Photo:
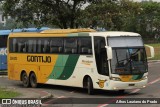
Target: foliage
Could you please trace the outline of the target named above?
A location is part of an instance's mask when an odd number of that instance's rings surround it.
[[[13,19],[7,19],[6,22],[5,27],[1,22],[0,25],[0,29],[10,29],[23,28],[25,27],[22,22],[17,22]]]
[[[109,0],[103,0],[103,1],[96,3],[91,3],[91,5],[90,5],[84,10],[83,10],[81,19],[82,21],[82,26],[95,28],[98,27],[102,27],[106,29],[113,30],[117,28],[117,30],[119,30],[118,27],[120,26],[118,26],[121,22],[120,16],[121,16],[120,12],[118,11],[119,9],[116,4],[117,1],[113,0],[115,1]]]
[[[6,15],[9,15],[16,19],[16,22],[22,23],[23,25],[27,27],[31,25],[31,24],[36,26],[39,27],[39,26],[48,25],[61,28],[69,28],[88,27],[95,28],[99,27],[104,28],[108,30],[119,30],[136,32],[140,33],[143,37],[148,37],[146,38],[154,37],[154,35],[159,34],[160,30],[160,2],[154,2],[150,1],[144,2],[134,2],[130,0],[5,0],[3,6],[4,11]]]
[[[78,18],[80,14],[79,13],[82,6],[87,2],[93,1],[95,0],[28,0],[15,0],[9,1],[11,0],[6,0],[4,3],[3,7],[5,11],[5,14],[8,14],[17,19],[17,21],[20,21],[24,23],[24,25],[28,26],[30,23],[34,22],[34,24],[38,26],[43,26],[41,25],[45,24],[55,25],[61,28],[68,28],[68,27],[72,28],[76,27],[76,22],[77,16]]]

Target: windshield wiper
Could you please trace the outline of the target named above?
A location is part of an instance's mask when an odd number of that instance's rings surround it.
[[[141,49],[137,49],[137,51],[129,55],[132,56],[133,56],[137,54],[140,50]]]

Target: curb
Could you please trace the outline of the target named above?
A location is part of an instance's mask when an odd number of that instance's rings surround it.
[[[44,103],[48,100],[52,98],[54,96],[52,94],[45,91],[47,93],[49,93],[47,95],[43,96],[40,98],[43,103]],[[43,105],[43,104],[42,103],[42,105]]]
[[[27,90],[35,93],[37,93],[41,96],[37,97],[40,99],[45,99],[52,98],[54,96],[52,94],[48,92],[43,90],[44,91],[40,90],[42,91],[34,89],[31,89]],[[43,95],[42,96],[42,94],[43,94]]]
[[[148,63],[160,62],[160,60],[148,60]]]
[[[41,99],[45,99],[52,98],[54,96],[52,94],[47,92],[49,94],[46,95],[41,97]]]

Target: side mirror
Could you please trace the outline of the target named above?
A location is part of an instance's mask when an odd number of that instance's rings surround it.
[[[105,47],[107,51],[108,60],[112,59],[112,48],[108,46],[105,46]]]

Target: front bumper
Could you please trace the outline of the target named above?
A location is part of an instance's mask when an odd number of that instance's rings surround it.
[[[142,80],[137,82],[129,82],[115,81],[111,80],[109,86],[109,90],[119,90],[132,89],[141,88],[145,88],[147,84],[148,80],[149,79],[144,79],[146,80]]]

